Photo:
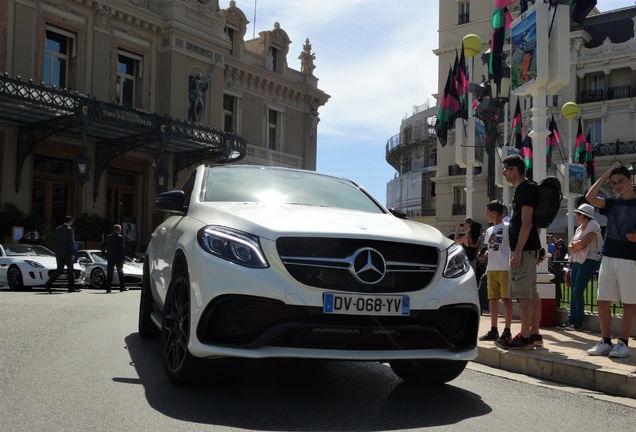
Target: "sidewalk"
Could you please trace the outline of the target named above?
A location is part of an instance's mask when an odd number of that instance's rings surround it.
[[[541,331],[545,346],[531,350],[504,350],[496,347],[493,341],[478,341],[479,354],[475,362],[512,372],[520,373],[556,382],[562,383],[608,394],[636,399],[636,339],[630,339],[630,356],[622,359],[612,359],[606,356],[588,356],[586,350],[594,346],[600,339],[600,334],[585,330],[579,331],[567,331],[551,327],[542,327]],[[484,313],[481,317],[479,336],[490,330],[490,314]],[[512,335],[519,333],[520,325],[519,319],[513,319],[512,328]],[[499,332],[503,330],[503,317],[499,317]],[[614,343],[617,338],[613,336]]]

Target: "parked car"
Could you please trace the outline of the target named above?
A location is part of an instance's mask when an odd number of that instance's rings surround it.
[[[78,250],[77,255],[78,260],[85,268],[85,283],[96,289],[105,289],[106,279],[107,261],[103,253],[99,250],[85,249],[87,250]],[[143,265],[134,262],[131,258],[127,258],[123,266],[124,276],[124,282],[125,286],[141,286],[143,278]],[[113,280],[112,284],[115,288],[119,286],[119,277],[116,268],[113,273]]]
[[[44,286],[49,277],[56,268],[57,264],[54,252],[43,246],[17,243],[4,243],[0,245],[0,285],[8,285],[11,290],[20,290],[26,287]],[[76,285],[84,285],[84,268],[76,263],[74,266],[74,275]],[[53,284],[53,286],[67,286],[67,281],[68,273],[66,267],[63,272]]]
[[[457,377],[477,354],[477,336],[480,314],[475,277],[462,247],[430,226],[394,216],[362,188],[349,180],[308,171],[246,165],[224,166],[200,166],[186,181],[183,189],[162,193],[156,198],[155,209],[173,214],[153,231],[145,259],[139,318],[139,334],[143,337],[159,334],[165,374],[174,384],[187,384],[195,380],[203,359],[230,357],[262,358],[273,357],[374,361],[388,362],[395,373],[404,380],[427,384],[447,382]]]

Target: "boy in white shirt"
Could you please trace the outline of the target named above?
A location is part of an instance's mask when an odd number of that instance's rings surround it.
[[[508,271],[510,263],[510,249],[508,237],[508,224],[503,221],[504,206],[499,200],[489,202],[486,206],[485,216],[488,222],[494,224],[486,232],[484,240],[488,247],[485,255],[488,259],[487,270],[487,287],[491,320],[491,329],[485,334],[478,339],[485,341],[493,340],[498,342],[511,339],[511,326],[513,310],[512,302],[508,294]],[[505,314],[505,327],[500,337],[498,330],[499,301],[504,302]]]

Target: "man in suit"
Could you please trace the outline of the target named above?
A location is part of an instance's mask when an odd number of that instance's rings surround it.
[[[107,293],[111,293],[111,286],[113,277],[113,273],[115,266],[117,269],[119,279],[120,291],[123,292],[128,290],[124,284],[124,277],[123,266],[125,259],[125,240],[121,233],[122,229],[121,225],[115,224],[113,227],[113,232],[106,237],[102,245],[102,251],[105,255],[107,260],[107,280],[106,287]]]
[[[74,265],[73,267],[74,257],[74,233],[72,227],[73,217],[67,215],[63,224],[57,227],[54,233],[55,253],[57,264],[57,268],[51,275],[45,284],[46,290],[51,294],[51,286],[53,283],[63,271],[65,266],[67,269],[68,293],[79,292],[82,290],[75,288]]]

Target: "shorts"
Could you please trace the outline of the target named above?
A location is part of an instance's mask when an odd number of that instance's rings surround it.
[[[504,270],[500,271],[487,271],[487,279],[488,299],[508,299],[508,282],[509,274],[508,270]]]
[[[615,303],[632,304],[636,304],[636,286],[634,282],[636,279],[636,261],[612,257],[603,256],[598,277],[598,295],[597,300],[608,301]]]
[[[537,261],[539,254],[538,250],[527,251],[525,249],[522,253],[521,265],[517,268],[510,268],[509,273],[509,298],[514,299],[531,299],[538,296],[537,279]]]

